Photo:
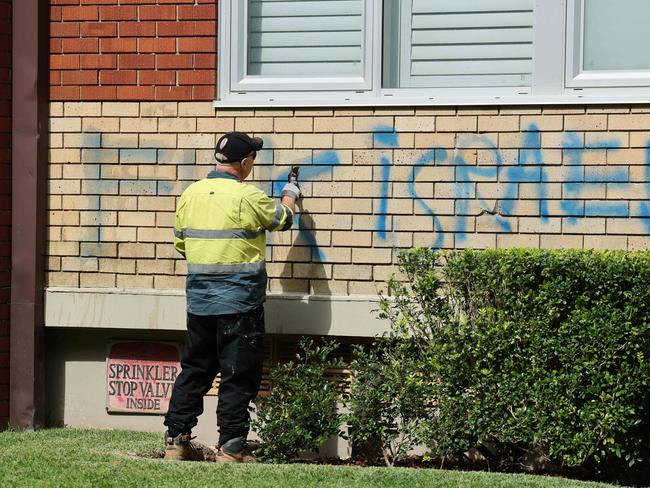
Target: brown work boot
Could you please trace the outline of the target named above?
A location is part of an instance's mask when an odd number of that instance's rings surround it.
[[[190,461],[201,461],[205,459],[201,450],[191,442],[191,438],[190,434],[180,434],[175,437],[170,437],[167,430],[164,435],[165,450],[164,459],[167,460]]]
[[[251,463],[256,462],[256,459],[252,452],[249,445],[246,442],[245,438],[239,437],[240,438],[235,438],[228,441],[221,446],[217,446],[217,451],[215,457],[215,462],[220,463]]]

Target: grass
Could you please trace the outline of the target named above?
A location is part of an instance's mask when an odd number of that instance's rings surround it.
[[[279,487],[285,488],[322,487],[388,487],[392,488],[439,487],[473,487],[498,488],[507,487],[582,488],[613,486],[549,477],[473,472],[462,472],[427,469],[347,467],[297,464],[281,465],[250,464],[246,465],[222,465],[192,462],[174,462],[142,457],[161,447],[160,434],[106,430],[86,430],[66,428],[23,432],[7,431],[0,433],[0,486],[33,487],[56,486],[113,487],[149,486],[194,487],[213,486],[238,488]]]

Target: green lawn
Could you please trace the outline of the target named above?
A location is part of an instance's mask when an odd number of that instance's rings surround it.
[[[484,487],[488,488],[511,487],[602,487],[611,485],[588,483],[550,477],[450,471],[426,469],[341,467],[297,464],[289,465],[218,465],[205,462],[169,462],[159,459],[139,457],[144,453],[149,454],[160,447],[160,434],[102,430],[83,430],[66,428],[25,432],[0,432],[0,486],[78,486],[91,487],[118,486],[122,488],[137,486],[203,487],[201,486],[254,488],[261,487],[339,487],[343,488],[370,487],[410,488],[419,487]]]

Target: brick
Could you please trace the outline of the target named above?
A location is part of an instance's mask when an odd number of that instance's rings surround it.
[[[603,218],[581,218],[577,219],[567,218],[562,218],[562,230],[563,234],[604,234],[606,227],[606,220]]]
[[[98,80],[98,74],[96,70],[80,70],[78,71],[63,71],[61,74],[61,81],[63,85],[96,85]]]
[[[101,165],[101,179],[117,179],[121,180],[130,179],[138,179],[138,165]]]
[[[72,165],[63,165],[63,169],[62,176],[63,179],[94,179],[99,178],[100,171],[98,165],[81,165],[76,164]]]
[[[176,20],[176,6],[163,6],[159,5],[157,6],[139,6],[139,20]]]
[[[399,132],[433,132],[435,129],[435,117],[426,117],[422,116],[414,117],[409,117],[397,116],[395,119],[395,130]]]
[[[156,36],[156,22],[131,22],[123,21],[118,24],[119,34],[120,37],[152,37]]]
[[[177,144],[176,135],[174,134],[141,134],[139,137],[139,148],[175,148]],[[162,162],[159,158],[158,163]]]
[[[176,53],[176,39],[166,38],[138,38],[138,53]]]
[[[333,146],[333,135],[325,133],[317,134],[302,134],[298,133],[294,135],[294,148],[302,148],[325,149],[331,149]],[[239,122],[236,119],[236,127]]]
[[[51,132],[81,132],[81,118],[77,117],[70,117],[66,118],[50,118],[50,122],[49,127]]]
[[[102,229],[102,240],[109,242],[132,242],[136,241],[136,228],[126,227],[106,227]]]
[[[317,117],[313,119],[314,132],[353,132],[353,117]]]
[[[369,149],[373,147],[373,141],[372,134],[340,133],[335,133],[333,136],[333,147],[340,149]]]
[[[100,80],[101,84],[106,85],[133,85],[137,83],[137,72],[132,70],[122,70],[118,71],[102,71],[100,74]]]
[[[113,69],[117,67],[117,55],[107,54],[96,55],[94,54],[85,54],[80,56],[80,67],[83,69]]]
[[[628,250],[633,251],[650,250],[650,236],[628,236]]]
[[[50,55],[50,69],[67,70],[76,70],[80,68],[80,56],[67,54],[68,55]]]
[[[99,211],[83,211],[79,212],[79,219],[80,225],[87,226],[95,226],[99,225],[106,226],[113,226],[117,225],[117,212],[111,211],[106,211],[103,210]]]
[[[80,287],[115,287],[115,274],[101,273],[81,273],[79,276]]]
[[[179,85],[214,85],[216,82],[216,72],[214,69],[206,70],[196,70],[191,71],[180,71],[178,74]]]
[[[62,17],[61,17],[63,21],[87,21],[98,20],[99,16],[98,6],[71,6],[69,7],[63,7],[61,13],[62,11]]]
[[[177,72],[169,70],[160,70],[152,71],[146,70],[148,71],[139,71],[138,73],[139,85],[176,85],[176,80]]]
[[[156,56],[152,54],[119,54],[118,59],[118,64],[120,69],[154,69],[156,62]]]
[[[437,127],[437,131],[442,132],[477,132],[477,117],[473,116],[465,116],[451,117],[441,116],[436,119]]]
[[[81,98],[85,100],[113,100],[117,98],[117,91],[115,86],[82,86],[81,89]]]
[[[214,4],[210,5],[182,6],[178,6],[178,20],[212,20],[216,19],[216,8]]]
[[[581,249],[583,246],[583,236],[579,235],[540,235],[540,248],[547,249]]]
[[[520,118],[520,130],[524,131],[527,130],[536,129],[540,131],[559,131],[563,130],[563,123],[564,119],[562,115],[545,115],[541,116],[523,115]]]
[[[355,248],[354,248],[352,250],[352,262],[356,264],[361,264],[365,263],[374,264],[390,264],[392,261],[392,249]]]
[[[155,86],[155,100],[190,100],[192,96],[192,87],[188,86]]]
[[[608,130],[646,130],[650,125],[650,114],[617,114],[615,115],[608,115]]]
[[[122,118],[120,122],[120,131],[123,133],[129,133],[134,132],[138,133],[149,132],[158,132],[158,122],[157,118]]]
[[[77,22],[67,22],[63,23],[50,23],[50,37],[74,37],[78,38],[80,33],[80,24]]]
[[[117,97],[121,100],[150,100],[154,98],[154,86],[117,86]]]
[[[154,276],[150,275],[146,276],[140,275],[127,275],[117,274],[117,288],[153,288],[154,282]]]
[[[176,117],[178,113],[178,104],[173,102],[144,102],[140,104],[141,112],[142,117]]]
[[[155,56],[155,64],[157,69],[191,69],[193,66],[193,58],[191,54],[159,54]]]
[[[131,274],[135,274],[136,266],[136,260],[116,259],[106,259],[104,258],[99,260],[99,273],[112,273]]]
[[[217,65],[216,60],[216,54],[197,54],[199,53],[193,55],[194,60],[193,65],[194,69],[215,69]]]
[[[105,21],[109,20],[126,21],[134,21],[138,19],[137,7],[133,6],[100,6],[99,9],[99,16],[100,20]]]
[[[136,210],[138,207],[138,197],[134,196],[101,196],[101,210]]]
[[[87,38],[83,39],[62,39],[62,52],[67,53],[99,53],[99,39]]]
[[[47,282],[49,286],[62,286],[79,287],[79,273],[67,272],[48,272],[47,275]]]
[[[596,130],[605,130],[607,127],[607,115],[564,115],[564,130],[569,131]]]
[[[137,40],[133,38],[104,38],[100,40],[100,47],[102,53],[133,53],[138,52],[137,45]]]
[[[63,208],[67,210],[99,210],[99,197],[95,195],[64,195],[62,198],[62,203],[60,208]],[[53,208],[52,204],[49,208]]]
[[[80,30],[82,37],[113,37],[117,36],[117,23],[105,22],[82,22]]]
[[[195,117],[215,117],[215,109],[211,103],[199,102],[180,102],[178,105],[178,115],[182,117],[184,116]],[[240,114],[243,116],[249,115],[247,111],[245,114]]]
[[[49,75],[49,83],[51,86],[56,85],[61,85],[61,72],[59,71],[50,70]],[[0,130],[6,131],[5,130],[0,126]]]
[[[632,235],[646,235],[648,232],[647,219],[637,218],[607,218],[606,229],[607,234],[617,234],[629,236]]]
[[[178,148],[214,148],[215,142],[215,134],[178,134]]]
[[[515,247],[532,248],[540,248],[540,240],[539,235],[501,234],[497,236],[497,248],[511,248]]]
[[[166,229],[152,228],[137,228],[137,242],[162,242],[167,243],[171,242],[173,234],[171,229],[165,228]]]
[[[64,107],[64,113],[66,117],[74,116],[81,117],[92,117],[101,115],[101,103],[93,102],[67,102],[63,105]]]
[[[154,287],[157,289],[185,289],[185,276],[154,276]]]
[[[216,52],[216,39],[212,37],[198,37],[196,38],[178,38],[178,52],[183,53],[197,53],[201,52],[206,53]]]
[[[51,242],[51,241],[47,243],[47,254],[51,256],[75,256],[79,254],[80,244],[76,242]]]
[[[193,86],[191,99],[198,101],[211,101],[217,98],[216,86],[212,85],[206,85],[202,86]]]
[[[155,258],[155,244],[130,243],[119,243],[118,248],[119,258]]]
[[[584,249],[599,249],[622,250],[627,250],[627,236],[608,236],[600,235],[600,236],[584,235]]]

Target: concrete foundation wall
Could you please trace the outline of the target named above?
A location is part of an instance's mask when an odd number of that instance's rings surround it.
[[[46,342],[46,412],[48,425],[61,426],[126,429],[161,433],[161,442],[164,429],[162,415],[141,415],[108,413],[106,409],[106,358],[109,342],[113,340],[144,340],[182,343],[184,335],[181,331],[139,331],[120,329],[108,330],[66,329],[52,329],[47,329]],[[217,441],[216,412],[217,396],[209,395],[204,398],[204,412],[192,434],[197,436],[197,441],[207,445],[214,445]],[[326,443],[321,451],[321,455],[338,455],[344,457],[350,456],[348,444],[341,439],[335,438]],[[249,439],[256,439],[255,433],[251,433]]]

